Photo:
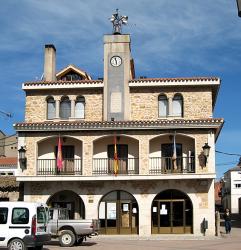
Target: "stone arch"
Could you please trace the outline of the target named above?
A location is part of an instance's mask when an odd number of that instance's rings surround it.
[[[49,207],[53,207],[64,208],[69,210],[69,215],[70,219],[84,219],[85,217],[85,207],[84,203],[82,199],[78,194],[71,190],[61,190],[48,197],[46,203]]]
[[[139,224],[139,207],[136,198],[130,193],[126,191],[120,190],[112,190],[101,197],[98,206],[98,217],[100,221],[100,232],[103,234],[138,234]]]
[[[150,168],[150,173],[155,174],[171,172],[178,172],[183,173],[188,172],[195,172],[196,153],[195,155],[196,142],[195,138],[189,135],[184,134],[180,133],[168,133],[155,136],[149,141],[149,146]],[[174,151],[174,139],[175,137],[176,155],[176,161],[174,162],[172,158]]]
[[[114,174],[114,149],[116,144],[117,151],[118,163],[119,167],[118,174],[139,174],[139,140],[130,136],[119,134],[108,135],[102,136],[98,138],[93,141],[93,174]]]
[[[152,230],[152,234],[182,234],[189,233],[187,234],[193,233],[194,218],[193,213],[193,203],[191,199],[187,194],[180,190],[174,189],[168,189],[162,191],[155,196],[152,202],[151,211]]]

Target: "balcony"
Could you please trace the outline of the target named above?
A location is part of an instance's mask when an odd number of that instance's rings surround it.
[[[93,175],[114,175],[115,171],[114,163],[114,159],[110,158],[94,158],[93,161]],[[118,172],[117,170],[118,175],[130,175],[139,174],[139,158],[119,158],[118,161]]]
[[[151,157],[150,160],[150,166],[149,173],[152,174],[160,174],[179,173],[194,173],[195,171],[195,157],[193,156],[189,157],[177,157],[174,161],[172,157]]]
[[[82,159],[64,159],[62,168],[60,171],[57,167],[57,160],[55,159],[38,159],[37,162],[37,175],[45,175],[43,176],[50,175],[50,176],[57,175],[82,175]]]

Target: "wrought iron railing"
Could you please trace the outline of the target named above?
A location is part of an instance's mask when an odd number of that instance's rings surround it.
[[[82,159],[80,158],[76,159],[70,158],[63,160],[62,168],[60,169],[58,169],[57,164],[57,160],[55,159],[37,159],[37,175],[82,175]]]
[[[115,174],[115,166],[114,159],[110,158],[94,158],[93,161],[93,175],[110,175]],[[117,174],[120,175],[129,175],[138,174],[139,172],[139,158],[118,158],[118,167]]]
[[[157,174],[176,173],[194,173],[195,171],[195,157],[193,156],[189,157],[176,157],[176,159],[175,159],[172,157],[151,157],[150,160],[150,164],[149,173],[152,174]]]

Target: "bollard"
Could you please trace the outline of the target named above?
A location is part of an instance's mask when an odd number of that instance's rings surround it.
[[[216,211],[215,214],[215,234],[216,236],[220,236],[220,215],[219,211]]]

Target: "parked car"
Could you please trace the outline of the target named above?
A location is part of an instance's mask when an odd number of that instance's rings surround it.
[[[54,238],[58,238],[61,246],[70,247],[74,245],[75,244],[77,245],[82,243],[85,238],[86,241],[86,237],[90,237],[98,234],[99,226],[99,221],[94,219],[74,220],[69,219],[69,210],[64,208],[52,208],[49,210],[50,218],[49,223],[51,235]]]
[[[24,250],[29,247],[33,247],[38,250],[42,249],[44,244],[51,240],[51,237],[48,226],[48,208],[46,204],[40,203],[16,202],[0,202],[0,247],[17,250]]]

